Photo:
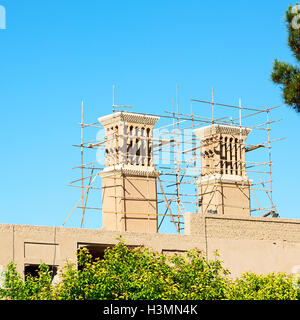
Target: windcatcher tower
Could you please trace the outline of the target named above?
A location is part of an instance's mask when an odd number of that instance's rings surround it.
[[[155,123],[158,121],[159,117],[142,114],[127,112],[118,112],[110,115],[99,118],[98,121],[104,126],[106,141],[106,166],[101,173],[102,181],[102,206],[103,228],[108,230],[142,232],[158,232],[157,207],[156,174],[154,166],[152,147],[152,134]]]
[[[247,135],[252,131],[248,128],[215,124],[194,130],[194,132],[201,142],[201,176],[198,180],[199,206],[199,212],[205,214],[209,213],[229,215],[250,216],[250,181],[247,175],[245,165],[245,142]]]

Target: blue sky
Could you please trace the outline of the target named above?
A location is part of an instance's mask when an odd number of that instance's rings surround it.
[[[68,187],[69,182],[80,175],[71,169],[80,163],[80,151],[72,146],[80,141],[80,130],[77,124],[80,120],[81,99],[85,101],[85,122],[95,122],[98,117],[111,113],[112,95],[112,85],[116,84],[116,103],[135,105],[135,112],[156,113],[171,107],[172,98],[176,98],[176,84],[179,84],[179,101],[181,110],[189,109],[190,98],[211,99],[211,87],[215,89],[215,101],[228,104],[237,104],[240,96],[244,105],[255,107],[283,105],[279,110],[274,111],[273,119],[284,118],[273,128],[272,138],[286,137],[285,141],[273,145],[274,199],[281,217],[300,218],[297,202],[300,173],[297,167],[299,155],[299,132],[300,116],[283,104],[280,89],[270,81],[273,59],[295,62],[287,46],[287,35],[284,23],[284,14],[290,1],[167,1],[72,1],[68,0],[38,1],[0,0],[0,4],[6,7],[7,30],[0,30],[0,89],[2,150],[0,159],[1,181],[0,223],[9,223],[60,226],[80,197],[80,191]],[[100,227],[100,216],[92,212],[93,217],[87,220],[87,227]],[[66,226],[79,226],[79,210]],[[198,115],[202,112],[199,106]]]

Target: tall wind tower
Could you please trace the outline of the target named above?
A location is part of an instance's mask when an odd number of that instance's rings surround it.
[[[199,212],[205,214],[209,213],[223,215],[235,215],[250,216],[250,181],[247,175],[245,165],[245,141],[251,129],[243,127],[213,124],[208,126],[193,130],[195,134],[201,142],[201,175],[198,180],[199,200]]]
[[[97,119],[105,128],[106,145],[105,149],[106,155],[106,166],[101,173],[102,181],[102,206],[103,228],[108,230],[142,232],[158,232],[157,204],[156,174],[153,160],[152,141],[153,128],[159,117],[136,113],[126,112],[118,112]]]

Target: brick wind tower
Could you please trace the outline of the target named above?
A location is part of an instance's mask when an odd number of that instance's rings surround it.
[[[199,204],[199,212],[205,214],[209,213],[221,215],[227,215],[250,216],[250,181],[247,175],[245,165],[245,141],[251,129],[243,127],[239,127],[213,124],[193,131],[201,142],[201,175],[198,180]]]
[[[97,119],[104,126],[106,141],[106,166],[101,173],[102,183],[102,210],[103,228],[108,230],[121,231],[146,232],[151,233],[158,231],[157,204],[156,174],[153,160],[152,143],[152,136],[154,125],[158,121],[159,117],[136,113],[126,112],[117,112]]]

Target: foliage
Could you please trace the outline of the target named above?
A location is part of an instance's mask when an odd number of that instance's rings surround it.
[[[294,289],[292,282],[292,278],[283,273],[276,274],[272,273],[265,275],[258,275],[254,273],[244,273],[241,278],[234,281],[232,287],[229,288],[228,293],[228,298],[235,300],[293,300],[297,299],[297,295],[298,293],[296,289]]]
[[[23,281],[21,275],[17,272],[15,263],[9,263],[6,269],[5,275],[4,288],[0,288],[0,298],[9,298],[13,300],[50,300],[54,298],[53,293],[54,289],[51,283],[52,276],[47,265],[43,264],[39,266],[38,276],[33,278],[30,274],[27,278],[26,276],[26,281]]]
[[[27,276],[25,281],[16,270],[15,264],[11,263],[7,266],[5,274],[5,288],[0,289],[0,298],[18,300],[52,300],[123,299],[129,300],[148,299],[162,300],[166,299],[183,300],[187,299],[208,300],[233,299],[295,299],[300,298],[299,291],[293,287],[291,278],[284,274],[271,274],[264,276],[246,272],[241,278],[235,280],[229,279],[229,271],[224,268],[216,253],[215,259],[207,260],[200,250],[189,251],[185,256],[175,255],[168,257],[143,247],[132,249],[128,248],[123,242],[119,242],[114,248],[106,250],[103,260],[93,260],[86,247],[77,252],[77,265],[68,262],[59,273],[59,282],[55,285],[51,284],[52,276],[48,266],[43,264],[39,268],[38,277]]]
[[[282,86],[282,90],[284,102],[289,105],[297,111],[300,112],[300,71],[299,67],[300,57],[300,28],[297,26],[300,26],[300,5],[298,12],[290,6],[286,12],[286,16],[285,18],[287,26],[288,34],[288,44],[297,62],[297,66],[292,65],[284,62],[280,62],[276,58],[273,67],[273,71],[271,75],[271,78],[273,82]]]
[[[186,258],[175,255],[169,258],[144,247],[140,247],[133,249],[129,249],[122,241],[112,249],[106,251],[103,260],[97,260],[92,263],[92,258],[85,248],[78,253],[78,261],[79,271],[75,270],[74,266],[67,265],[65,270],[61,276],[62,281],[57,287],[57,297],[60,299],[127,299],[131,300],[142,299],[219,299],[225,297],[224,292],[226,285],[226,280],[223,276],[226,272],[221,265],[220,261],[207,261],[200,251],[195,250],[188,253]]]

